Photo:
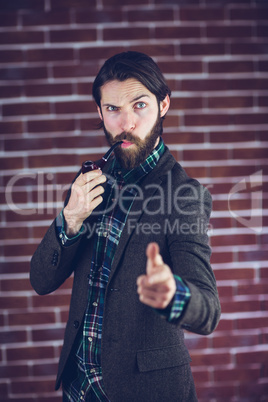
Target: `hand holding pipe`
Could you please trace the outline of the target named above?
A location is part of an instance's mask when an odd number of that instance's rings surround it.
[[[120,145],[123,141],[118,141],[120,142],[115,143],[107,152],[101,159],[95,162],[89,160],[82,163],[82,172],[83,174],[90,171],[98,169],[102,169],[106,163],[113,151],[116,147]]]

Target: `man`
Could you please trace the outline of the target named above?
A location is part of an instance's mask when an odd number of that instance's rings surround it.
[[[93,83],[93,94],[106,137],[110,146],[118,141],[124,141],[115,150],[115,157],[108,161],[102,171],[96,170],[83,174],[79,172],[73,183],[62,211],[52,224],[31,260],[31,283],[38,294],[45,294],[55,291],[74,271],[74,278],[70,310],[59,367],[56,389],[63,383],[63,401],[93,401],[132,402],[197,401],[191,370],[189,354],[184,344],[183,329],[204,335],[209,334],[216,328],[220,314],[220,305],[214,276],[209,263],[210,253],[206,231],[211,208],[211,198],[209,192],[196,181],[190,178],[172,156],[162,140],[162,124],[170,104],[170,91],[158,67],[149,56],[136,52],[125,52],[114,56],[105,62]]]

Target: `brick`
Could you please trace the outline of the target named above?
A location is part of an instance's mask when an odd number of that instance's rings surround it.
[[[5,98],[20,97],[22,92],[22,87],[20,86],[13,85],[9,85],[7,86],[0,86],[0,98]]]
[[[19,63],[24,61],[24,59],[23,52],[20,50],[1,50],[0,53],[0,57],[1,63]]]
[[[18,255],[25,256],[31,255],[34,253],[35,249],[35,245],[29,244],[22,244],[24,245],[17,244],[16,247],[16,252]],[[13,256],[14,254],[14,245],[5,245],[4,248],[4,255],[7,256]]]
[[[30,9],[35,9],[33,10],[40,9],[44,9],[44,0],[14,0],[11,2],[4,0],[2,0],[1,3],[1,9],[4,10],[11,10]]]
[[[263,278],[268,279],[268,266],[266,269],[266,267],[264,268],[260,268],[260,277]]]
[[[268,351],[266,350],[250,351],[250,350],[246,352],[239,352],[239,350],[236,354],[236,358],[237,364],[242,365],[246,364],[261,363],[266,363],[268,358]]]
[[[174,73],[179,74],[202,73],[203,71],[203,66],[201,61],[196,61],[192,60],[194,61],[171,61],[167,63],[168,62],[158,62],[158,65],[163,74],[170,74]],[[173,96],[172,98],[172,104],[173,102]]]
[[[184,161],[189,160],[193,161],[206,160],[221,160],[228,159],[228,151],[225,149],[213,149],[209,150],[187,150],[183,151],[183,159]]]
[[[57,371],[58,365],[57,363],[47,363],[43,362],[42,364],[33,364],[32,366],[33,376],[40,377],[45,376],[52,376],[52,375],[56,378]]]
[[[43,79],[47,78],[47,68],[45,67],[34,67],[36,68],[30,67],[11,67],[7,68],[1,68],[0,71],[0,80],[26,80]]]
[[[236,25],[232,24],[231,26],[227,25],[221,25],[223,26],[217,25],[211,25],[207,26],[206,30],[206,36],[209,38],[240,38],[244,38],[251,37],[253,33],[251,26],[245,25]]]
[[[49,114],[50,112],[50,104],[47,102],[36,102],[34,103],[23,103],[13,104],[3,105],[3,116],[13,116],[22,115]]]
[[[59,154],[36,156],[29,156],[28,159],[28,164],[30,168],[39,168],[52,166],[56,167],[57,166],[62,166],[75,165],[76,163],[76,156],[74,155],[67,155],[61,154],[57,153]]]
[[[167,132],[163,134],[163,138],[165,142],[167,145],[179,143],[182,144],[199,144],[204,142],[204,133],[202,132],[181,131],[180,131],[179,132],[175,132],[173,133]]]
[[[22,169],[24,166],[24,161],[23,157],[16,157],[16,159],[12,158],[7,158],[3,159],[3,157],[1,163],[1,168],[2,170],[9,169]]]
[[[119,8],[115,9],[111,8],[106,8],[99,11],[100,10],[90,9],[91,10],[85,9],[79,9],[75,10],[75,14],[74,15],[75,21],[77,24],[100,23],[110,23],[121,22],[123,19],[123,13],[121,9]],[[130,14],[132,15],[136,11],[132,11]],[[99,49],[98,47],[97,50]]]
[[[45,62],[73,60],[74,56],[74,50],[70,48],[70,49],[66,48],[62,49],[63,48],[50,48],[46,49],[41,49],[27,50],[25,53],[25,57],[27,61],[32,62]]]
[[[124,2],[124,6],[131,5],[145,5],[149,3],[149,1],[147,0],[125,0]],[[114,6],[118,6],[118,0],[103,0],[103,3],[104,7],[105,7],[110,6],[108,7]]]
[[[192,366],[210,366],[214,364],[216,360],[217,361],[217,365],[221,365],[230,364],[231,362],[231,355],[228,353],[219,353],[218,351],[214,351],[214,353],[205,353],[205,351],[201,351],[203,352],[201,353],[195,351],[191,351],[192,362]]]
[[[7,309],[7,310],[23,308],[27,308],[28,304],[28,298],[23,296],[12,297],[0,296],[0,304],[2,309]]]
[[[253,107],[254,105],[254,100],[252,96],[228,96],[220,97],[212,96],[208,98],[208,107],[212,109],[215,108],[230,108],[228,109],[235,108],[246,108]]]
[[[233,258],[233,256],[232,252],[228,251],[229,252],[222,252],[218,253],[214,251],[213,252],[211,258],[212,265],[213,264],[225,263],[232,262]]]
[[[215,274],[217,280],[239,280],[244,279],[249,280],[254,279],[255,275],[255,273],[254,269],[248,268],[238,269],[232,268],[231,270],[225,269],[220,269],[214,270],[214,274]]]
[[[68,306],[70,303],[70,293],[66,293],[68,294],[59,294],[47,295],[46,298],[46,305],[47,307],[51,307]],[[32,297],[32,303],[34,308],[44,307],[44,299],[37,295]]]
[[[224,246],[228,245],[232,246],[239,245],[247,245],[256,244],[256,237],[254,234],[234,235],[229,234],[226,236],[216,236],[211,238],[211,244],[213,247],[216,246]]]
[[[257,36],[261,38],[263,37],[267,37],[268,35],[268,33],[267,24],[262,24],[264,25],[258,24],[256,28],[257,34]]]
[[[184,119],[186,127],[187,126],[207,126],[214,125],[212,126],[222,125],[226,125],[230,124],[231,117],[227,114],[205,113],[200,114],[196,113],[193,113],[189,114],[185,114]]]
[[[16,343],[20,343],[27,342],[27,332],[25,329],[23,330],[18,331],[20,330],[15,331],[11,330],[5,331],[1,330],[0,337],[0,341],[3,346],[3,344]],[[3,378],[3,377],[0,373],[0,377]],[[18,372],[16,375],[18,376]],[[13,376],[15,374],[14,372]]]
[[[52,96],[57,96],[72,95],[72,86],[71,84],[66,82],[67,83],[59,84],[61,83],[55,84],[43,84],[35,85],[29,84],[24,86],[25,95],[29,97],[33,97],[40,96],[44,97],[45,96],[51,97]]]
[[[50,379],[51,380],[42,379],[38,379],[38,381],[25,380],[23,381],[13,381],[11,384],[11,392],[16,395],[16,394],[37,393],[45,393],[50,392],[55,389],[54,388],[54,381]]]
[[[2,10],[1,9],[0,20],[0,26],[3,27],[16,26],[17,24],[17,14],[13,12],[6,12]],[[1,7],[2,9],[2,4]]]
[[[29,278],[25,279],[17,278],[16,281],[13,277],[12,279],[6,279],[1,280],[1,290],[5,292],[21,291],[32,290],[31,286],[28,279]],[[13,254],[14,256],[14,252],[13,250]]]
[[[156,9],[146,9],[142,10],[142,12],[139,10],[131,10],[126,12],[127,18],[128,21],[132,22],[136,22],[146,21],[150,22],[159,21],[172,21],[174,20],[174,16],[173,9],[171,8],[158,8]]]
[[[180,20],[183,21],[213,21],[220,20],[218,21],[224,20],[224,8],[222,7],[211,7],[207,5],[204,7],[198,6],[200,7],[188,7],[184,5],[184,6],[180,8],[179,12]]]
[[[191,56],[196,55],[194,56],[201,55],[224,55],[225,53],[225,47],[223,43],[219,42],[220,43],[211,43],[207,44],[203,43],[197,44],[181,44],[180,48],[180,52],[182,56]]]
[[[258,400],[263,401],[267,400],[268,396],[267,386],[268,380],[267,378],[263,383],[248,382],[242,383],[244,384],[239,385],[239,392],[241,396],[241,398],[250,398],[252,400]]]
[[[53,141],[53,145],[54,147],[63,149],[66,148],[68,149],[73,148],[73,149],[86,148],[91,147],[89,148],[102,147],[107,147],[107,151],[108,150],[108,146],[105,135],[100,131],[93,134],[95,135],[92,136],[82,135],[74,137],[73,136],[69,137],[66,137],[63,143],[62,138],[54,138]],[[89,130],[89,126],[87,126],[88,131]]]
[[[237,142],[241,142],[241,138],[243,138],[243,141],[247,142],[248,141],[255,141],[257,138],[257,133],[253,131],[245,132],[246,131],[241,132],[238,130],[235,131],[233,130],[229,131],[219,131],[215,132],[211,131],[209,134],[209,141],[212,143],[226,143]]]
[[[250,319],[246,318],[237,319],[236,322],[236,328],[240,330],[244,330],[258,328],[266,328],[268,325],[268,317],[251,317]]]
[[[193,97],[184,97],[176,98],[172,97],[170,109],[172,110],[176,110],[195,109],[201,109],[202,107],[202,98],[200,97],[195,97],[197,96]]]
[[[46,12],[40,11],[26,13],[21,15],[22,21],[22,25],[25,26],[30,26],[51,25],[57,25],[68,24],[71,22],[69,10],[62,10],[60,11],[54,11]]]
[[[235,334],[229,332],[224,334],[224,333],[217,336],[213,336],[212,339],[213,348],[217,349],[218,348],[228,348],[243,347],[248,346],[246,347],[254,346],[259,344],[259,336],[254,334],[248,334],[244,332],[242,332]]]
[[[268,43],[262,42],[256,42],[250,41],[252,42],[237,42],[230,45],[230,51],[232,55],[246,55],[250,54],[254,55],[258,54],[259,55],[263,54],[267,54],[267,47]]]
[[[232,7],[230,10],[230,19],[232,20],[251,21],[262,20],[266,20],[268,17],[268,8],[264,7],[259,4],[256,6],[243,7],[239,8]]]
[[[263,261],[267,260],[267,249],[264,248],[263,250],[250,251],[244,252],[240,251],[238,254],[238,260],[241,261]],[[267,293],[267,290],[266,291]]]
[[[160,43],[156,45],[150,44],[144,44],[142,43],[139,45],[130,44],[128,48],[129,50],[138,51],[148,54],[152,57],[163,56],[167,56],[174,55],[175,53],[175,46],[172,44],[162,44]]]
[[[40,31],[35,31],[34,34],[30,31],[23,31],[13,32],[9,31],[11,32],[0,32],[0,44],[17,44],[15,45],[22,44],[36,44],[38,43],[43,44],[44,42],[44,33]]]
[[[233,157],[236,159],[262,159],[260,158],[266,159],[267,157],[267,149],[263,148],[253,148],[253,147],[248,150],[248,151],[245,149],[234,149],[233,152]],[[256,190],[255,186],[254,189]]]
[[[236,368],[220,369],[217,368],[214,372],[214,377],[215,381],[223,382],[226,381],[226,382],[231,381],[256,381],[259,379],[260,375],[260,367],[248,367],[240,366],[242,367],[237,366]]]
[[[16,326],[20,325],[22,326],[29,325],[34,327],[34,325],[47,324],[54,324],[55,322],[55,314],[54,312],[42,311],[42,314],[36,310],[34,313],[26,312],[24,314],[20,313],[10,313],[8,317],[8,321],[10,326]],[[14,352],[14,358],[10,358],[10,360],[17,360]],[[22,355],[26,352],[24,348],[21,352],[21,356]],[[35,353],[33,347],[32,353]],[[29,359],[31,358],[29,354]],[[23,359],[23,357],[20,358]]]
[[[208,69],[209,73],[240,73],[250,73],[254,72],[255,67],[254,66],[254,62],[249,60],[233,61],[234,60],[229,61],[225,61],[221,60],[222,61],[214,61],[208,62]]]
[[[80,129],[83,133],[84,130],[87,134],[90,131],[96,131],[96,137],[99,138],[99,137],[104,135],[102,131],[98,127],[100,123],[100,118],[82,118],[80,119],[79,120],[80,125]],[[103,146],[105,144],[106,146],[106,142],[107,141],[103,142]],[[93,144],[95,144],[95,141],[93,141]],[[88,143],[87,146],[89,145]]]
[[[81,42],[96,41],[97,37],[97,33],[96,29],[70,29],[68,30],[63,29],[59,30],[51,30],[49,34],[50,39],[51,43],[61,43],[65,42],[68,43],[77,42]]]
[[[127,28],[109,28],[103,29],[103,39],[107,41],[116,40],[122,40],[123,37],[124,39],[125,40],[136,40],[141,39],[145,40],[150,38],[150,32],[149,28],[139,27],[139,29]]]
[[[5,151],[28,150],[49,149],[53,148],[52,147],[52,142],[53,144],[52,138],[28,138],[26,139],[24,138],[19,141],[15,140],[5,140],[4,145],[4,147]]]
[[[29,269],[29,262],[25,262],[17,261],[16,263],[12,262],[3,262],[1,263],[0,272],[3,274],[27,273],[28,275]]]
[[[15,378],[24,377],[27,375],[29,375],[29,369],[27,365],[11,364],[9,361],[8,365],[4,366],[0,366],[0,375],[1,379],[12,379],[11,383]],[[1,396],[2,398],[2,393]]]
[[[79,63],[70,65],[66,65],[56,66],[52,68],[54,78],[65,78],[72,77],[72,78],[95,76],[98,72],[99,69],[97,63],[92,61],[91,63],[85,63],[87,64]],[[0,70],[0,74],[1,76],[1,72]]]
[[[166,38],[164,39],[170,38],[174,39],[195,38],[200,38],[201,36],[201,30],[199,27],[195,26],[166,26],[164,27],[160,27],[155,29],[155,37],[158,38]]]
[[[47,326],[46,328],[40,329],[33,329],[32,332],[32,336],[33,342],[52,341],[63,341],[64,334],[65,328],[52,328]]]
[[[1,123],[0,121],[0,133],[3,134],[18,134],[23,132],[23,126],[21,121],[10,121],[6,122],[2,121]]]
[[[115,54],[125,51],[125,47],[120,45],[115,47],[107,46],[105,46],[97,48],[93,47],[84,47],[80,49],[79,50],[79,59],[83,61],[92,60],[99,60],[107,57],[107,58],[111,57]]]
[[[197,390],[198,401],[212,401],[210,400],[224,401],[231,400],[236,396],[237,392],[237,387],[235,383],[221,384],[223,385],[216,384],[214,382],[212,387],[211,384],[202,384]]]
[[[75,9],[76,8],[88,8],[89,4],[87,0],[56,0],[58,1],[53,1],[51,4],[51,9],[60,9],[65,8],[69,9],[70,7]],[[90,4],[90,6],[94,9],[96,5],[96,2],[94,1],[93,0]]]
[[[222,313],[234,313],[245,312],[249,312],[256,311],[254,312],[260,311],[262,310],[261,306],[261,302],[258,300],[241,301],[236,299],[234,300],[221,300]],[[229,279],[234,279],[230,277]]]
[[[25,235],[28,235],[27,230],[24,229],[26,228],[15,227],[15,228],[6,226],[8,227],[4,228],[0,228],[0,234],[1,239],[11,239],[9,238],[16,239],[21,239],[25,238]],[[15,203],[17,202],[13,199],[12,201]]]
[[[65,132],[71,131],[71,132],[75,130],[75,123],[74,119],[53,119],[49,120],[35,120],[37,121],[32,120],[28,121],[27,125],[28,127],[28,131],[31,133],[52,132]]]
[[[91,101],[70,101],[68,102],[57,102],[55,105],[55,109],[56,113],[60,114],[79,113],[77,114],[84,113],[92,113],[96,112],[96,105]]]

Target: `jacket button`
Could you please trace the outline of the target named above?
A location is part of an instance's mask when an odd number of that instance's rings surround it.
[[[75,320],[73,324],[74,326],[76,330],[79,326],[79,321],[76,320],[76,322]]]

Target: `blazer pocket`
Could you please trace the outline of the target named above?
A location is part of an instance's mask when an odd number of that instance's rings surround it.
[[[137,361],[138,367],[140,372],[144,372],[149,371],[162,369],[174,367],[190,363],[191,359],[188,350],[180,345],[171,346],[163,348],[146,350],[141,350],[137,352]]]

